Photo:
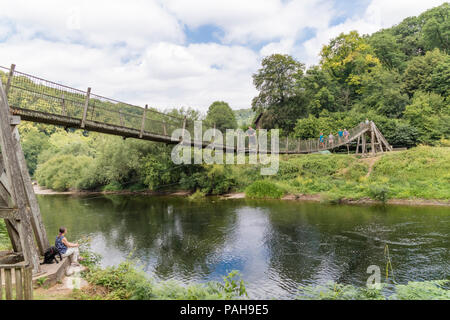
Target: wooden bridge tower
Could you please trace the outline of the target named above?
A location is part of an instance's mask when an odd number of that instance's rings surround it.
[[[363,156],[370,156],[368,155],[375,156],[379,152],[391,151],[393,150],[392,146],[388,143],[377,127],[373,121],[368,122],[368,129],[362,132],[362,133],[357,139],[356,154],[360,153]],[[370,154],[368,151],[368,147],[367,138],[370,137]]]
[[[7,94],[13,69],[12,69],[8,81],[4,87],[0,78],[0,146],[1,150],[0,165],[0,218],[4,219],[11,242],[14,251],[23,255],[24,261],[30,263],[33,269],[33,273],[40,272],[39,254],[43,255],[44,251],[49,247],[49,243],[41,217],[39,206],[35,195],[30,177],[21,146],[19,134],[17,126],[20,121],[20,117],[11,115],[7,98]]]

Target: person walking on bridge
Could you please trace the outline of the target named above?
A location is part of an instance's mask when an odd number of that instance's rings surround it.
[[[72,243],[68,241],[65,237],[67,230],[64,226],[59,229],[59,234],[56,238],[55,242],[55,246],[59,251],[63,257],[69,257],[71,260],[72,265],[78,266],[80,265],[78,262],[79,258],[79,248],[78,250],[79,244],[77,243]]]
[[[342,129],[338,129],[338,137],[339,143],[341,143],[343,139],[343,133]]]
[[[331,131],[328,137],[328,141],[330,146],[332,146],[334,143],[334,136]]]
[[[345,141],[348,142],[349,138],[349,133],[346,128],[345,130],[344,128],[343,134]]]
[[[319,138],[320,146],[323,147],[324,147],[324,136],[323,132],[321,132]]]

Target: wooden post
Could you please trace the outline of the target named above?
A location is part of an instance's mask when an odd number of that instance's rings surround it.
[[[360,143],[361,137],[362,136],[358,136],[357,144],[356,149],[355,155],[358,154],[359,150]]]
[[[366,136],[365,138],[366,133],[364,132],[362,135],[361,140],[362,138],[362,155],[364,156],[366,152]]]
[[[12,284],[11,269],[7,268],[4,269],[5,279],[5,299],[8,300],[12,300]]]
[[[15,140],[16,146],[16,153],[20,169],[23,182],[25,189],[30,210],[31,210],[31,215],[30,217],[31,223],[39,250],[40,254],[44,255],[46,249],[50,246],[46,233],[45,227],[41,217],[39,205],[36,197],[34,191],[31,179],[29,174],[24,155],[20,142],[20,138],[18,128],[15,126],[13,126],[13,135]]]
[[[302,140],[298,139],[298,145],[297,152],[300,153],[301,145],[301,141]]]
[[[32,271],[31,267],[27,266],[24,269],[24,277],[23,275],[24,281],[24,299],[27,300],[32,300],[33,298],[33,292],[32,275]]]
[[[91,90],[90,86],[87,90],[85,103],[84,107],[83,116],[82,118],[80,127],[83,128],[85,127],[85,123],[87,115],[89,104],[90,95],[91,91]]]
[[[289,141],[287,136],[286,138],[286,153],[288,153],[289,149]]]
[[[11,85],[12,79],[14,75],[15,67],[16,67],[15,64],[12,64],[10,68],[10,72],[9,73],[7,82],[5,88],[5,95],[7,96]]]
[[[22,250],[25,261],[31,264],[34,272],[40,272],[40,267],[39,258],[33,238],[33,231],[30,220],[31,214],[23,178],[17,154],[17,142],[14,138],[11,130],[9,106],[6,95],[0,80],[0,142],[2,150],[3,163],[5,167],[7,175],[9,179],[12,200],[17,208],[16,220]]]
[[[22,267],[19,267],[15,268],[15,276],[16,294],[16,300],[23,300],[23,288],[22,273],[23,269]]]
[[[148,106],[146,103],[142,118],[140,134],[139,133],[139,138],[142,138],[144,131],[145,126],[146,112],[148,108]]]
[[[381,153],[384,153],[383,145],[379,132],[378,133],[376,129],[374,130],[375,132],[375,134],[377,138]]]
[[[65,97],[63,93],[62,95],[62,115],[64,116],[68,115],[67,114],[65,103]]]
[[[374,132],[373,127],[372,125],[370,130],[371,134],[371,152],[372,156],[375,156],[376,151],[375,150],[375,136]]]
[[[123,128],[124,125],[124,122],[122,113],[120,109],[119,108],[118,114],[119,112],[119,118],[120,124]]]
[[[166,137],[167,135],[167,133],[166,122],[163,122],[163,133]]]

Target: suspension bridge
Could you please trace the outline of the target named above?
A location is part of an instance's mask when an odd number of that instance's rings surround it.
[[[0,143],[1,147],[0,168],[0,218],[4,218],[14,252],[21,256],[25,264],[16,265],[16,283],[23,283],[23,287],[15,288],[29,292],[29,283],[23,279],[30,279],[31,269],[34,274],[40,274],[40,257],[49,246],[48,240],[21,146],[17,125],[22,120],[120,136],[124,138],[133,138],[170,144],[185,144],[205,148],[211,148],[211,142],[183,140],[184,134],[176,138],[171,137],[175,129],[182,129],[183,134],[186,130],[194,130],[194,122],[186,118],[161,112],[146,105],[142,107],[97,95],[88,88],[84,91],[18,71],[13,64],[10,68],[0,67]],[[386,140],[373,122],[369,121],[349,130],[349,134],[346,138],[336,137],[332,142],[327,139],[321,143],[318,139],[301,140],[289,137],[279,139],[279,148],[273,150],[269,140],[266,149],[259,152],[286,154],[302,154],[318,152],[356,144],[356,153],[363,155],[374,155],[379,152],[392,151],[392,147]],[[213,144],[214,149],[221,149],[227,152],[240,152],[240,144],[234,139],[225,139],[227,144]],[[7,276],[6,283],[10,283],[13,266],[2,265],[0,260],[0,285],[2,272]],[[252,151],[248,138],[243,147],[247,153]]]

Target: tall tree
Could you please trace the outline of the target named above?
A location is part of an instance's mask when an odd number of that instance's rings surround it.
[[[361,83],[363,75],[369,72],[381,62],[375,55],[372,49],[365,39],[360,36],[357,31],[352,31],[347,34],[342,33],[337,37],[331,40],[329,44],[324,46],[321,52],[321,59],[320,63],[323,69],[328,70],[335,80],[336,79],[342,87],[341,94],[343,101],[346,106],[350,106],[354,97],[361,92]]]
[[[448,80],[449,76],[449,69],[450,56],[442,52],[437,48],[432,51],[427,52],[425,56],[416,57],[410,60],[403,75],[402,82],[403,90],[411,97],[413,96],[415,91],[419,90],[426,91],[437,91],[437,93],[441,93],[448,94],[449,88]]]
[[[237,128],[237,123],[234,112],[228,104],[228,103],[221,101],[214,101],[210,106],[207,113],[206,121],[210,127],[214,126],[223,133],[225,133],[226,129],[233,129]]]
[[[268,128],[273,127],[284,127],[286,123],[280,119],[289,114],[289,118],[295,118],[291,125],[295,125],[295,119],[300,115],[304,114],[306,106],[302,103],[303,99],[299,98],[301,80],[304,72],[305,66],[289,55],[274,54],[266,57],[262,61],[262,66],[257,73],[253,74],[253,82],[259,93],[252,101],[252,109],[258,113],[264,112],[264,117],[263,126]]]

